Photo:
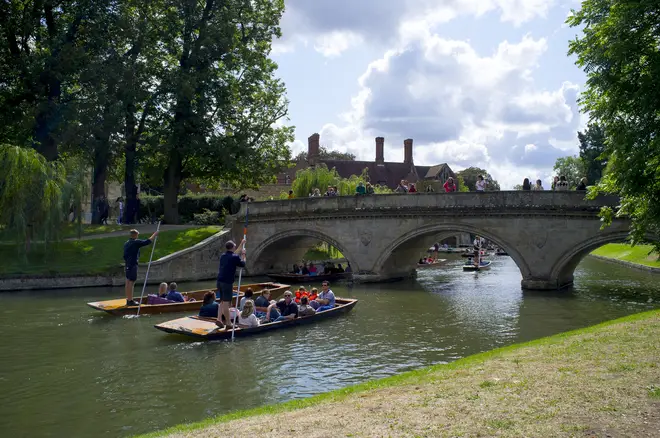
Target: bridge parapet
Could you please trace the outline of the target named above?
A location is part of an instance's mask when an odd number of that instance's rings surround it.
[[[521,210],[550,211],[571,211],[596,212],[602,207],[607,206],[615,208],[620,204],[618,196],[601,196],[593,200],[586,200],[584,192],[524,191],[500,191],[496,192],[421,193],[415,194],[396,194],[361,196],[323,197],[255,202],[249,204],[251,217],[260,216],[282,217],[287,216],[297,217],[318,214],[328,214],[353,211],[443,211],[471,210],[476,213],[485,212],[509,212],[514,213]],[[242,204],[240,212],[233,216],[237,219],[245,216],[247,204]]]

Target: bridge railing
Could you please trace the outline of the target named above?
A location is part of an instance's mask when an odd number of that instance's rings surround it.
[[[249,203],[250,215],[292,214],[358,210],[390,210],[413,209],[417,210],[430,209],[484,209],[569,210],[596,210],[604,206],[615,208],[620,204],[619,196],[600,196],[593,200],[586,200],[584,192],[568,191],[564,192],[546,191],[498,191],[492,192],[417,193],[413,194],[397,194],[326,197],[302,198],[256,202]],[[236,216],[244,216],[247,203],[242,205]]]

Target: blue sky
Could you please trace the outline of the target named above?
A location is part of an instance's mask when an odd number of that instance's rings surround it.
[[[570,9],[579,7],[578,0],[285,0],[287,9],[282,21],[283,37],[274,44],[273,56],[280,66],[278,74],[286,82],[290,104],[290,124],[296,126],[296,140],[291,146],[294,153],[307,148],[307,137],[315,132],[321,133],[321,143],[329,148],[354,153],[360,159],[373,160],[375,152],[374,137],[383,136],[386,142],[385,160],[403,161],[403,138],[414,138],[414,160],[416,164],[429,165],[447,162],[455,170],[471,166],[485,167],[506,189],[521,183],[523,178],[550,180],[556,157],[578,153],[577,132],[585,126],[586,117],[580,114],[576,101],[584,82],[584,75],[567,55],[568,41],[578,33],[564,24]]]

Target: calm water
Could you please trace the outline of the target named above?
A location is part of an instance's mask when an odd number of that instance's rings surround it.
[[[555,293],[521,292],[519,271],[513,262],[507,257],[495,259],[490,272],[462,273],[459,259],[443,269],[420,271],[417,281],[379,285],[333,288],[337,295],[361,299],[351,314],[313,326],[285,330],[234,342],[197,343],[153,329],[153,324],[174,318],[166,315],[143,316],[138,319],[124,319],[97,313],[85,306],[85,302],[121,296],[121,289],[102,288],[8,293],[0,294],[2,346],[0,357],[0,437],[53,437],[128,436],[231,411],[298,398],[428,365],[445,362],[496,347],[550,335],[660,306],[660,284],[658,277],[590,259],[582,263],[576,273],[576,285],[572,291]],[[211,286],[211,282],[184,285],[183,290]]]

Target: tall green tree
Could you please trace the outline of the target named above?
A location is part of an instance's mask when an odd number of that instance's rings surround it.
[[[276,122],[285,117],[288,110],[284,84],[275,77],[276,65],[269,57],[272,39],[280,36],[279,21],[284,9],[284,0],[234,0],[224,1],[170,0],[164,12],[168,23],[168,37],[162,43],[176,62],[165,79],[168,92],[167,108],[168,116],[163,125],[166,129],[154,145],[153,161],[163,163],[164,187],[164,215],[167,222],[174,223],[178,221],[177,200],[182,181],[189,177],[213,177],[230,181],[233,186],[253,186],[269,180],[291,158],[287,143],[292,140],[292,128],[275,126]]]
[[[465,191],[460,188],[465,187],[470,191],[476,191],[476,183],[479,175],[483,176],[487,182],[486,191],[500,191],[500,186],[498,181],[493,179],[491,175],[484,169],[476,167],[470,167],[456,173],[459,183],[462,180],[464,184],[459,184],[459,191]]]
[[[25,1],[12,0],[3,2],[0,12],[0,66],[0,140],[20,145],[30,144],[49,160],[57,159],[59,152],[58,148],[63,129],[69,117],[75,117],[75,110],[71,107],[79,91],[77,80],[80,73],[89,61],[89,54],[94,52],[91,48],[97,39],[104,2],[59,0]]]
[[[556,161],[553,169],[557,176],[565,176],[571,190],[575,189],[581,179],[585,174],[585,165],[581,158],[576,156],[559,157]]]
[[[583,163],[586,177],[590,184],[595,184],[599,182],[603,175],[607,163],[607,159],[605,151],[605,143],[606,139],[604,131],[600,125],[596,124],[589,124],[587,128],[584,132],[578,132],[578,137],[580,145],[580,157]]]
[[[607,136],[608,172],[594,192],[618,193],[622,199],[620,208],[615,214],[629,216],[632,220],[631,239],[633,243],[644,241],[648,234],[660,235],[660,88],[657,81],[660,76],[660,4],[654,1],[584,0],[580,11],[574,11],[567,21],[570,26],[583,28],[582,34],[569,43],[569,54],[577,57],[576,64],[587,73],[587,85],[580,101],[583,110],[588,113],[592,122],[600,124]],[[604,210],[603,215],[607,222],[612,219],[614,211]],[[656,248],[660,248],[660,242],[655,242]]]

